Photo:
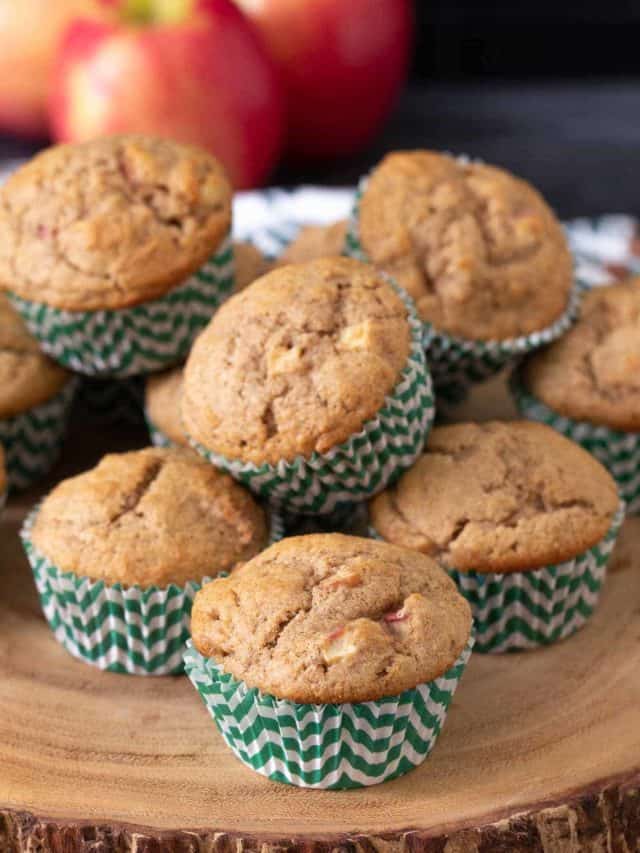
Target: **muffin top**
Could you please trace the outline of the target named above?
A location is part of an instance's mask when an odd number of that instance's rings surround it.
[[[1,504],[2,496],[3,496],[7,488],[6,460],[4,450],[0,443],[0,506]]]
[[[245,489],[193,453],[180,449],[147,448],[143,450],[105,456],[94,469],[61,482],[42,503],[32,533],[35,548],[60,570],[113,584],[165,587],[172,583],[179,585],[230,570],[236,563],[251,558],[266,545],[268,537],[264,513]]]
[[[8,418],[23,412],[48,400],[60,391],[70,377],[69,373],[57,365],[42,353],[37,342],[29,333],[20,317],[14,310],[4,294],[0,294],[0,418]]]
[[[344,247],[347,227],[347,220],[341,220],[329,225],[321,226],[310,225],[302,228],[296,237],[287,247],[278,259],[278,264],[282,265],[290,263],[301,263],[317,259],[342,255]]]
[[[377,532],[386,540],[431,555],[449,567],[464,571],[505,573],[531,570],[571,559],[599,542],[606,535],[619,504],[615,483],[605,469],[590,454],[549,427],[529,421],[495,422],[459,424],[432,429],[423,457],[393,486],[370,502],[370,520]]]
[[[183,381],[183,366],[181,365],[170,370],[152,375],[146,380],[145,399],[145,410],[151,422],[175,444],[188,447],[189,443],[182,426],[180,410]]]
[[[262,253],[262,252],[249,242],[238,241],[233,244],[234,248],[235,264],[235,277],[234,292],[242,290],[259,277],[265,274],[271,269],[272,265]]]
[[[285,539],[234,571],[228,578],[208,583],[196,596],[192,613],[193,645],[204,655],[212,658],[235,678],[276,697],[302,703],[337,703],[370,701],[398,694],[444,674],[455,662],[468,641],[471,628],[470,608],[448,576],[432,559],[408,550],[366,539],[336,534],[316,534]]]
[[[359,229],[361,244],[373,263],[391,273],[412,295],[422,318],[432,323],[436,329],[469,339],[506,339],[542,329],[558,318],[567,308],[573,278],[572,262],[561,226],[543,199],[529,184],[500,169],[488,165],[461,162],[449,156],[426,151],[390,153],[372,173],[360,204]]]
[[[574,327],[558,341],[527,360],[522,373],[525,384],[533,394],[555,411],[573,419],[607,426],[615,430],[640,432],[640,277],[625,282],[592,290],[583,299],[580,318]]]
[[[387,394],[392,390],[407,362],[411,337],[405,304],[390,284],[371,267],[347,258],[334,258],[278,268],[226,302],[198,338],[187,361],[182,401],[182,415],[186,433],[208,449],[230,458],[261,464],[324,452],[346,440],[382,407]]]
[[[229,229],[231,216],[231,189],[221,165],[205,151],[165,140],[136,135],[107,137],[73,145],[60,145],[46,150],[17,171],[0,190],[0,286],[30,300],[73,311],[123,308],[157,298],[189,277],[214,252]]]

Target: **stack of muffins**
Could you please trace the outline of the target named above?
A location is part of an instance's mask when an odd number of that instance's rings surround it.
[[[116,381],[146,375],[145,414],[154,447],[104,457],[95,469],[59,483],[29,515],[21,533],[46,617],[56,638],[76,657],[107,670],[136,674],[187,673],[232,751],[249,767],[275,780],[316,788],[353,788],[395,778],[421,763],[434,745],[474,644],[481,653],[525,650],[562,640],[583,626],[595,608],[624,512],[623,499],[640,508],[640,285],[635,281],[588,294],[578,322],[572,263],[561,226],[536,190],[500,169],[426,151],[391,154],[361,183],[349,222],[304,230],[279,259],[266,260],[253,246],[230,244],[231,191],[219,164],[196,149],[144,137],[116,137],[47,151],[17,173],[1,191],[0,281],[29,330],[6,303],[0,313],[0,367],[11,379],[0,393],[0,419],[12,486],[23,486],[12,469],[13,421],[30,418],[74,387],[70,371]],[[433,426],[437,404],[464,396],[470,385],[513,363],[512,389],[527,421]],[[364,504],[369,508],[369,537],[343,535],[343,520]],[[321,518],[324,533],[285,537],[285,519]],[[46,422],[60,443],[65,415],[49,413]]]

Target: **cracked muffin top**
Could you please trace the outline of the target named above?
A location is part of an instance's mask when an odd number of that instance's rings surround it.
[[[601,464],[583,449],[549,427],[530,421],[497,422],[460,424],[432,429],[425,453],[394,487],[386,490],[369,504],[372,527],[386,540],[428,554],[452,569],[501,573],[532,570],[573,558],[599,542],[606,535],[620,503],[614,481]]]
[[[265,514],[245,489],[193,453],[179,449],[148,448],[143,450],[105,456],[95,468],[58,484],[42,503],[32,531],[32,543],[57,569],[113,584],[165,587],[172,583],[179,585],[230,570],[237,563],[251,558],[266,546],[268,538]]]
[[[74,145],[61,145],[46,150],[17,171],[0,190],[0,286],[30,300],[73,311],[123,308],[157,298],[181,283],[208,259],[228,232],[231,218],[231,188],[222,168],[212,156],[196,148],[149,136],[112,136]]]
[[[14,310],[5,295],[0,294],[0,418],[9,418],[45,402],[58,393],[70,378],[70,374],[52,361],[42,353],[37,342],[29,333],[21,318]]]
[[[145,393],[145,411],[151,422],[175,444],[189,447],[189,442],[182,426],[180,410],[182,393],[184,367],[181,365],[168,371],[152,375],[147,378]]]
[[[343,252],[345,241],[347,226],[346,220],[341,220],[329,225],[320,226],[314,225],[303,227],[295,238],[287,247],[277,260],[278,265],[293,263],[300,263],[327,257],[340,256]]]
[[[337,703],[370,701],[398,694],[439,677],[453,665],[469,639],[471,628],[470,608],[446,573],[431,559],[406,549],[370,540],[338,534],[317,534],[285,539],[234,571],[229,577],[206,584],[196,596],[192,613],[192,641],[200,653],[215,660],[235,678],[276,697],[302,703]]]
[[[364,423],[379,411],[398,380],[409,356],[410,332],[406,307],[392,286],[371,267],[344,257],[282,267],[268,274],[226,302],[198,338],[187,361],[182,399],[182,418],[187,434],[206,448],[230,458],[260,464],[325,452],[360,430]]]
[[[573,419],[606,426],[621,431],[640,432],[640,277],[625,282],[592,290],[584,297],[578,322],[563,338],[526,361],[521,375],[527,388],[554,411]]]
[[[438,329],[456,336],[478,340],[507,339],[539,330],[553,323],[567,308],[573,277],[572,262],[562,227],[539,193],[527,183],[496,167],[475,163],[463,163],[449,156],[423,150],[389,154],[372,173],[360,203],[359,232],[361,244],[373,263],[393,275],[413,297],[421,317]]]

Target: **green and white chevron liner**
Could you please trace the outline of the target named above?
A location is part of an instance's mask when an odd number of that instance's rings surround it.
[[[189,642],[185,657],[185,671],[203,700],[228,746],[245,765],[272,780],[302,787],[321,789],[346,789],[373,785],[401,776],[421,764],[434,746],[445,720],[448,708],[470,656],[474,642],[470,639],[462,654],[447,672],[430,683],[419,685],[399,695],[376,701],[348,704],[298,704],[263,694],[226,674],[215,662],[200,655]]]
[[[601,542],[571,560],[532,571],[501,574],[448,570],[462,594],[471,605],[476,637],[476,651],[498,653],[531,649],[567,638],[585,625],[597,605],[608,563],[625,516],[624,504],[620,505],[608,533]]]
[[[530,334],[506,340],[470,340],[439,332],[428,322],[423,322],[423,342],[436,394],[452,404],[465,398],[471,385],[485,380],[524,355],[550,343],[563,335],[571,326],[577,317],[580,301],[580,288],[576,285],[571,292],[568,306],[564,313],[548,327]],[[359,232],[359,205],[368,181],[367,175],[360,182],[348,224],[344,254],[370,264],[370,259],[360,243]]]
[[[109,425],[123,423],[137,425],[144,423],[144,378],[136,376],[122,379],[100,378],[83,376],[80,382],[77,398],[78,407],[82,407],[82,413],[96,423]]]
[[[256,494],[267,499],[279,509],[301,514],[318,515],[331,513],[343,507],[369,498],[392,482],[411,466],[421,452],[434,419],[435,407],[430,376],[422,345],[421,325],[410,297],[393,283],[407,306],[411,337],[410,356],[397,384],[376,416],[365,423],[360,431],[324,454],[314,453],[307,458],[299,456],[290,461],[282,460],[275,465],[265,464],[260,465],[229,459],[190,439],[193,447],[216,466],[227,471]]]
[[[4,447],[6,458],[6,466],[10,490],[22,490],[28,488],[49,471],[59,456],[66,430],[68,416],[77,386],[77,379],[70,379],[60,392],[50,399],[22,413],[6,419],[0,419],[0,442]]]
[[[73,656],[102,670],[139,675],[168,675],[184,672],[183,655],[190,632],[190,615],[194,597],[203,584],[209,581],[209,577],[180,586],[171,584],[165,588],[112,585],[68,572],[62,572],[37,550],[31,539],[31,532],[39,509],[37,505],[26,519],[21,532],[22,543],[32,569],[43,613],[56,639]],[[271,531],[271,543],[282,537],[281,527],[274,525]]]
[[[147,411],[145,409],[144,416],[145,420],[152,444],[157,447],[173,447],[174,443],[151,419]]]
[[[627,514],[640,514],[640,433],[628,433],[615,431],[605,426],[572,420],[555,412],[524,388],[519,371],[515,371],[511,378],[510,388],[519,412],[526,418],[543,423],[550,426],[586,449],[606,467],[616,481],[620,495],[627,505]]]
[[[172,365],[185,358],[196,335],[209,321],[215,311],[231,292],[234,278],[234,261],[232,243],[228,236],[207,263],[186,281],[160,298],[130,308],[82,312],[61,310],[44,304],[25,300],[10,293],[10,299],[45,352],[65,366],[79,373],[91,376],[125,377],[150,373]]]

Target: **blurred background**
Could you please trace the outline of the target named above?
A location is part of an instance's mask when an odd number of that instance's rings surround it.
[[[151,0],[0,0],[0,167],[54,140],[74,140],[129,130],[158,133],[205,145],[223,160],[238,188],[307,182],[348,185],[392,148],[429,147],[468,154],[504,166],[534,182],[562,217],[637,210],[640,187],[636,166],[640,142],[640,4],[619,0],[606,3],[540,0],[534,4],[472,0]]]

